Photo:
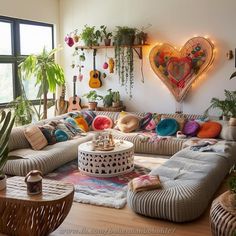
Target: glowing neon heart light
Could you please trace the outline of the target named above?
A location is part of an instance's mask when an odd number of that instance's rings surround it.
[[[194,37],[186,42],[186,43],[179,52],[172,46],[168,44],[158,45],[153,48],[150,53],[149,58],[152,68],[158,77],[161,79],[171,92],[177,101],[179,102],[183,100],[192,84],[199,76],[203,72],[212,64],[214,58],[213,53],[214,46],[210,41],[205,38],[201,37]]]

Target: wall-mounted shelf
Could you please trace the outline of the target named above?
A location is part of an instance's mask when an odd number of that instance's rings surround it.
[[[140,45],[133,45],[131,46],[127,45],[123,45],[119,47],[129,47],[133,48],[133,49],[136,53],[138,55],[139,59],[142,59],[143,55],[142,50],[143,46],[147,46],[150,44],[144,44]],[[114,45],[110,46],[100,45],[98,46],[77,46],[75,47],[82,50],[84,49],[88,49],[88,50],[92,49],[96,50],[99,49],[114,48],[116,47]]]

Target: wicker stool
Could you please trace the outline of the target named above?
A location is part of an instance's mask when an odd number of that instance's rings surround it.
[[[7,189],[0,191],[0,232],[9,235],[23,235],[40,236],[47,235],[55,230],[63,221],[69,212],[72,204],[74,193],[74,187],[70,184],[65,184],[57,181],[47,180],[43,179],[42,187],[43,185],[42,194],[32,196],[28,195],[26,185],[24,181],[24,177],[13,177],[7,179]]]
[[[212,235],[217,236],[236,236],[236,215],[233,215],[231,214],[222,207],[219,201],[219,197],[213,201],[210,212],[210,219],[211,229]]]

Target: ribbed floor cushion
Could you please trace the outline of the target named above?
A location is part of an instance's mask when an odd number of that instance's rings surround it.
[[[49,145],[41,150],[33,150],[30,148],[26,148],[18,149],[14,150],[9,153],[9,159],[6,164],[4,168],[4,172],[9,175],[15,175],[24,176],[30,171],[35,169],[40,170],[44,175],[52,171],[58,167],[78,157],[78,145],[87,141],[91,141],[94,134],[90,133],[86,135],[88,136],[78,138],[78,139],[61,142],[57,143],[53,145]]]
[[[211,152],[202,152],[192,151],[188,148],[183,149],[177,153],[170,159],[161,166],[153,170],[150,174],[158,174],[163,185],[163,189],[135,193],[129,190],[128,193],[128,204],[134,212],[147,216],[177,222],[184,222],[193,220],[199,217],[205,210],[209,204],[214,194],[224,178],[227,174],[232,166],[232,165],[236,163],[236,149],[235,144],[225,143],[227,150],[224,154],[219,154]]]

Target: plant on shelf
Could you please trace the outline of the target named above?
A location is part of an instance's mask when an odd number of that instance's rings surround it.
[[[133,61],[133,51],[132,46],[134,42],[136,30],[136,28],[130,28],[126,26],[122,27],[121,26],[117,26],[117,30],[114,37],[115,49],[115,60],[116,70],[118,74],[119,77],[119,81],[121,85],[126,87],[126,91],[129,95],[131,99],[132,97],[132,90],[134,83],[134,77],[133,72],[134,68]]]
[[[54,93],[57,85],[61,86],[65,83],[65,79],[64,72],[61,66],[55,62],[55,54],[60,49],[56,48],[48,52],[44,46],[42,53],[36,55],[34,54],[28,56],[20,65],[20,71],[22,79],[29,79],[36,78],[36,85],[39,85],[39,90],[37,96],[40,100],[43,96],[43,119],[46,119],[47,117],[48,102],[47,95],[49,91]],[[40,103],[41,105],[41,100]]]
[[[13,128],[15,117],[12,118],[12,115],[10,111],[6,114],[5,110],[1,112],[0,125],[0,190],[4,189],[6,186],[6,177],[3,171],[3,169],[8,159],[8,152],[9,154],[8,144],[12,128]]]
[[[111,44],[111,42],[112,32],[107,32],[107,27],[105,25],[101,25],[100,27],[101,31],[101,41],[103,37],[104,39],[105,46],[110,46]]]
[[[153,25],[149,24],[145,27],[141,27],[141,30],[138,29],[135,36],[135,44],[139,45],[143,45],[147,43],[147,37],[148,37],[147,33],[143,32]]]
[[[95,110],[95,109],[97,106],[97,102],[103,99],[103,96],[97,94],[96,90],[91,90],[90,92],[83,95],[84,98],[85,96],[88,100],[89,109],[94,110]]]
[[[120,107],[120,101],[121,103],[120,99],[120,95],[119,91],[114,91],[113,94],[112,98],[113,102],[112,103],[112,107]]]
[[[108,107],[112,106],[113,98],[113,94],[112,89],[109,89],[107,90],[108,94],[103,97],[103,103],[104,107]]]
[[[89,27],[91,26],[85,25],[80,36],[82,37],[80,38],[84,41],[85,45],[86,46],[90,46],[88,47],[95,46],[99,45],[98,41],[99,37],[101,40],[101,34],[100,30],[96,30],[95,27],[96,26]]]

